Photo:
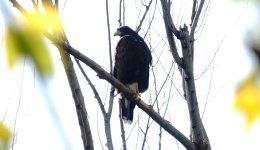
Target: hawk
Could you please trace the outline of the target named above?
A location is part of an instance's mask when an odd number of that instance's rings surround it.
[[[115,63],[114,67],[113,74],[116,78],[126,86],[137,94],[145,92],[148,88],[149,84],[149,68],[152,62],[152,58],[150,49],[148,47],[143,38],[138,35],[134,30],[127,26],[123,26],[118,28],[114,35],[115,36],[120,36],[121,38],[116,46]],[[130,123],[133,121],[133,112],[135,107],[135,103],[127,100],[125,96],[121,92],[120,105],[121,117],[126,121]]]

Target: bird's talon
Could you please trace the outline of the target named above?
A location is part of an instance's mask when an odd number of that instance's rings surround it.
[[[141,96],[140,93],[134,93],[134,100],[136,100]]]

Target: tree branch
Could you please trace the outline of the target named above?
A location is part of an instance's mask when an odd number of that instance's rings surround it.
[[[82,67],[78,59],[75,58],[75,60],[80,70],[84,77],[87,81],[92,90],[94,94],[96,99],[97,99],[99,106],[103,115],[104,118],[106,116],[106,112],[103,104],[98,92],[97,91],[94,85],[89,78]]]
[[[171,16],[170,11],[168,4],[166,0],[161,0],[162,9],[163,13],[164,20],[167,20],[164,22],[168,24],[166,25],[169,26],[170,31],[173,32],[176,37],[179,38],[179,32],[176,28],[174,24]]]
[[[113,109],[114,95],[115,90],[114,86],[111,86],[110,93],[109,102],[109,106],[107,114],[108,117],[111,118],[112,111]]]
[[[45,36],[55,43],[57,43],[57,47],[60,53],[61,59],[63,63],[63,65],[71,90],[78,118],[81,131],[81,134],[84,147],[85,150],[92,150],[94,149],[92,136],[90,126],[88,120],[87,112],[85,106],[84,98],[82,94],[81,90],[73,65],[72,61],[68,53],[65,53],[63,47],[59,47],[61,46],[56,42],[58,41],[56,36],[52,35],[47,31],[42,31]],[[24,15],[26,15],[29,13],[15,0],[9,0],[13,5],[16,8]]]
[[[9,0],[13,5],[13,7],[17,8],[23,15],[27,15],[28,14],[26,10],[15,0]]]
[[[201,0],[197,11],[192,23],[191,27],[190,36],[191,40],[194,40],[194,35],[196,27],[198,23],[199,18],[204,4],[205,0]]]
[[[112,69],[113,64],[112,63],[112,58],[111,60],[112,56],[111,43],[111,39],[110,26],[109,15],[108,4],[108,0],[106,0],[106,16],[107,24],[108,38],[109,49],[109,53],[110,59],[109,58],[110,62],[110,71],[112,74],[113,67]]]
[[[79,85],[77,77],[74,69],[72,61],[70,57],[67,53],[65,53],[63,49],[59,48],[59,50],[62,60],[65,72],[66,72],[67,77],[71,90],[75,105],[79,122],[80,127],[81,131],[82,138],[85,150],[92,150],[94,149],[92,136],[90,126],[88,120],[87,112],[85,106],[84,98],[82,94],[81,89]]]
[[[193,150],[191,149],[195,149],[195,144],[193,143],[184,135],[174,127],[166,120],[159,115],[152,107],[153,106],[148,105],[142,101],[140,97],[136,98],[135,93],[125,86],[109,73],[105,71],[102,67],[92,60],[75,49],[71,47],[71,46],[64,43],[63,45],[66,52],[70,53],[72,55],[84,63],[96,72],[98,76],[102,79],[104,79],[110,83],[121,92],[130,100],[136,103],[136,105],[149,115],[156,122],[169,133],[173,136],[188,149]]]
[[[124,26],[125,24],[125,4],[124,0],[120,0],[119,5],[119,19],[118,20],[119,26]],[[123,8],[123,13],[122,11]]]
[[[167,36],[168,41],[170,48],[172,54],[174,59],[178,65],[179,67],[183,68],[183,64],[182,60],[179,55],[177,51],[177,49],[174,37],[172,33],[173,32],[176,37],[179,38],[179,32],[175,27],[173,23],[172,19],[170,15],[169,8],[168,8],[166,0],[161,0],[161,2],[163,13],[164,22]]]
[[[149,10],[153,0],[150,0],[149,4],[147,6],[145,5],[146,10],[145,11],[141,20],[140,21],[140,22],[137,28],[136,29],[137,34],[140,30],[144,20],[147,14],[147,13]]]
[[[78,65],[83,75],[89,84],[95,96],[95,97],[97,100],[103,116],[105,126],[105,130],[107,141],[107,146],[109,150],[113,150],[112,136],[111,132],[110,121],[112,109],[113,104],[111,104],[111,98],[109,102],[109,107],[110,113],[107,113],[105,109],[101,99],[98,92],[97,91],[94,85],[89,78],[83,69],[79,61],[79,60],[74,57],[76,62]]]
[[[191,19],[191,26],[192,24],[193,23],[196,12],[197,2],[197,0],[193,0],[192,12]]]
[[[121,116],[121,110],[120,112],[121,107],[120,104],[120,100],[119,103],[119,117],[120,125],[121,133],[121,137],[123,145],[123,150],[127,150],[126,142],[125,133],[123,120]]]

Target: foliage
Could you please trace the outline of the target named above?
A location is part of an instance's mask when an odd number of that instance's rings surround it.
[[[0,122],[0,146],[1,146],[0,148],[3,150],[7,150],[8,148],[8,143],[9,143],[11,139],[12,133],[4,124]]]
[[[246,36],[247,36],[247,42],[249,50],[256,56],[258,63],[255,67],[254,71],[251,73],[238,89],[236,93],[236,99],[234,104],[234,108],[239,111],[242,111],[246,119],[246,129],[249,129],[256,121],[260,119],[260,46],[259,42],[260,38],[259,21],[259,17],[256,17],[256,24],[253,25],[249,30]],[[252,2],[260,2],[259,0],[255,0],[253,1],[249,1]],[[258,7],[256,7],[256,10],[259,11]],[[259,6],[258,3],[254,6]]]
[[[236,100],[234,106],[236,110],[242,111],[246,118],[246,127],[248,130],[250,126],[258,119],[260,119],[260,77],[259,72],[260,74],[260,69],[256,69],[245,81],[239,88],[237,91],[236,96]]]
[[[48,51],[47,47],[42,38],[40,34],[36,32],[29,26],[25,26],[21,28],[17,28],[10,26],[9,26],[7,30],[6,37],[6,50],[8,62],[8,65],[12,68],[17,61],[23,56],[28,56],[32,59],[40,73],[41,74],[48,74],[52,72],[53,68],[51,58],[48,52]]]
[[[11,24],[7,24],[6,41],[6,51],[8,62],[9,68],[13,68],[15,64],[21,57],[28,56],[32,59],[36,66],[41,76],[42,75],[47,75],[52,73],[53,69],[52,59],[47,46],[41,34],[50,31],[54,33],[60,33],[62,28],[61,22],[56,14],[51,9],[45,12],[48,13],[42,14],[36,11],[36,12],[28,14],[23,18],[21,22],[16,21]]]

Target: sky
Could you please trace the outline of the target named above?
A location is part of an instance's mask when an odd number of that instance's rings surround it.
[[[250,149],[260,149],[260,144],[257,139],[260,132],[260,124],[256,123],[249,131],[245,130],[245,121],[242,115],[234,111],[233,107],[236,89],[253,69],[255,59],[245,46],[246,32],[255,18],[254,6],[227,0],[210,1],[208,13],[202,15],[207,16],[206,20],[195,34],[195,58],[194,63],[197,92],[201,114],[204,112],[203,121],[213,149],[235,149],[239,150]],[[34,66],[29,58],[22,59],[14,69],[10,70],[6,63],[4,41],[5,24],[1,16],[0,21],[0,75],[0,118],[10,129],[15,130],[16,138],[14,144],[14,149],[69,149],[78,150],[83,149],[80,134],[75,108],[70,91],[58,52],[50,43],[51,51],[55,67],[55,74],[47,80],[43,81],[38,77]],[[60,1],[61,15],[66,33],[71,45],[101,65],[105,70],[109,71],[109,59],[105,5],[105,1],[94,1],[66,0],[68,2]],[[97,103],[88,85],[82,75],[78,73],[87,108],[96,150],[105,146],[105,139],[102,116]],[[160,63],[166,66],[172,63],[171,56],[166,47],[161,41],[165,40],[165,33],[160,10],[155,16],[150,35],[145,40],[152,42],[153,59],[163,58]],[[169,104],[171,109],[167,112],[166,119],[171,120],[174,126],[189,137],[189,128],[186,104],[176,90],[172,95],[173,100]],[[144,129],[147,119],[140,109],[136,108],[135,114],[140,116],[145,121],[126,126],[126,133],[131,135],[127,141],[128,147],[140,149],[140,145],[136,146],[137,140],[141,141],[142,136],[138,127]],[[172,14],[176,14],[174,21],[177,27],[189,22],[189,6],[187,0],[181,3],[176,0]],[[136,2],[127,1],[126,18],[126,24],[135,29],[141,16],[137,13],[142,7],[136,6]],[[114,148],[121,149],[121,143],[118,119],[118,104],[115,100],[111,123]],[[92,70],[85,66],[84,68],[100,93],[102,98],[105,99],[108,91],[110,87],[108,83],[98,78]],[[146,149],[158,149],[158,127],[153,121],[148,136]],[[109,3],[110,26],[112,34],[118,26],[118,1]],[[176,140],[163,131],[163,149],[168,147],[184,149],[180,144],[176,144]],[[154,68],[154,73],[159,86],[166,74],[159,70],[163,68],[159,65]],[[150,77],[150,90],[142,95],[143,100],[148,99],[150,93],[154,93],[154,77]],[[177,88],[181,85],[177,67],[172,72],[174,83]],[[119,38],[112,36],[111,47],[113,51]],[[26,0],[19,0],[26,8],[32,9]],[[168,93],[170,84],[165,86],[162,97]],[[7,3],[8,8],[14,13],[19,14],[11,5]],[[139,35],[144,35],[145,31],[141,30]],[[149,24],[145,21],[144,28]],[[153,12],[148,16],[152,18]],[[205,103],[206,108],[204,113]]]

